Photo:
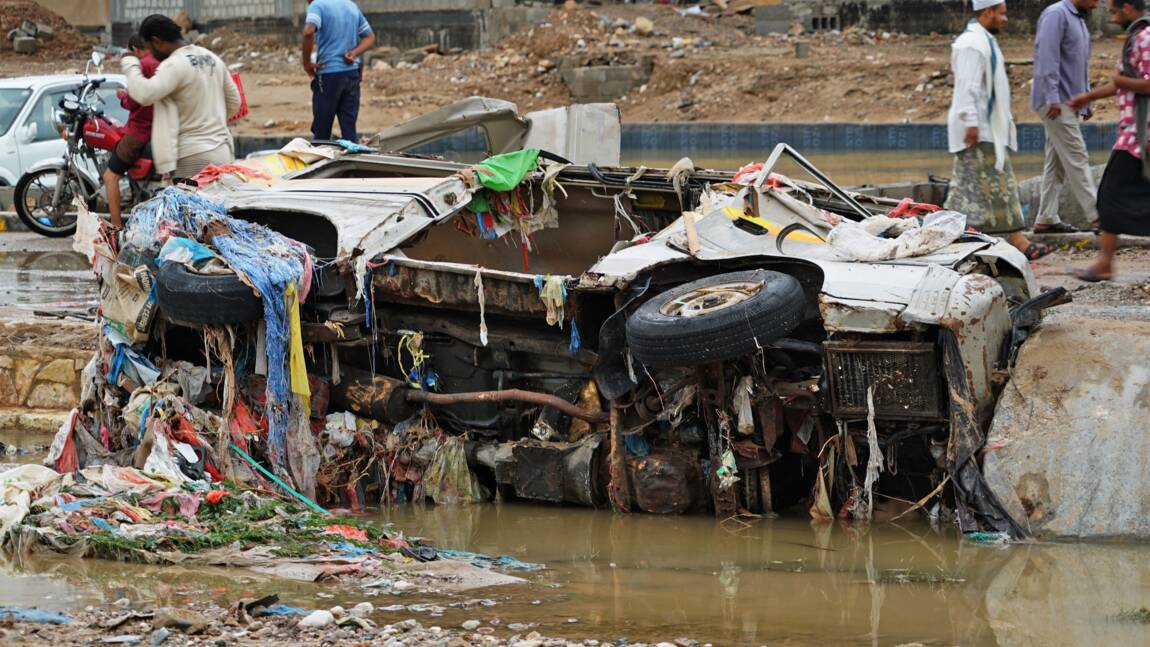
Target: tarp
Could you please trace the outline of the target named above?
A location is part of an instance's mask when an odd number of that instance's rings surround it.
[[[500,192],[510,191],[516,188],[527,174],[536,169],[540,151],[536,149],[526,149],[489,157],[475,166],[476,178],[485,188]]]
[[[455,133],[478,127],[482,128],[486,136],[488,152],[494,154],[517,150],[523,145],[528,131],[528,123],[518,116],[516,104],[506,101],[476,96],[461,100],[401,124],[383,130],[370,140],[372,146],[385,151],[401,151],[419,146]]]

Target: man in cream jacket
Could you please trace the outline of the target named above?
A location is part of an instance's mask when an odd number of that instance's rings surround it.
[[[1010,86],[1004,57],[995,37],[1007,21],[1005,0],[973,0],[974,18],[952,45],[952,67],[954,75],[954,91],[948,118],[949,151],[955,154],[954,168],[945,208],[968,215],[968,223],[987,233],[1002,235],[1031,261],[1051,252],[1050,246],[1031,243],[1022,232],[1025,227],[1015,178],[1009,155],[1017,146],[1016,130],[1011,112]]]
[[[225,164],[234,161],[234,146],[227,122],[228,117],[239,111],[241,100],[239,92],[226,66],[218,56],[208,50],[184,41],[179,26],[167,16],[155,14],[143,19],[139,31],[160,64],[151,78],[144,78],[138,57],[125,56],[122,61],[129,96],[142,105],[155,107],[151,143],[157,172],[171,174],[174,179],[192,178],[209,164]]]

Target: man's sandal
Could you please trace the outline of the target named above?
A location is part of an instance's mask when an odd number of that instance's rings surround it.
[[[1085,268],[1072,271],[1074,277],[1082,281],[1090,283],[1096,283],[1110,281],[1113,277],[1103,276],[1098,274],[1091,269]]]
[[[1050,245],[1035,243],[1030,243],[1024,252],[1024,254],[1029,261],[1037,260],[1053,252],[1054,248]]]
[[[1077,233],[1081,230],[1073,226],[1063,222],[1060,222],[1055,224],[1036,224],[1033,228],[1034,233],[1038,234],[1040,233],[1044,234],[1048,233],[1061,234]]]

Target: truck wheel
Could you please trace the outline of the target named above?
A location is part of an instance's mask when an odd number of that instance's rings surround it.
[[[806,300],[801,284],[792,276],[769,270],[754,270],[717,275],[688,283],[653,297],[636,310],[627,321],[627,338],[631,354],[645,365],[654,367],[691,366],[734,359],[751,353],[793,331],[800,323]]]
[[[261,300],[248,285],[242,282],[236,274],[197,274],[190,271],[182,263],[166,262],[161,264],[157,275],[156,296],[159,307],[167,319],[177,322],[196,324],[225,324],[258,320],[264,315]]]

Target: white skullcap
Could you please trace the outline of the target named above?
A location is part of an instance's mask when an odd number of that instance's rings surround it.
[[[1005,3],[1005,0],[973,0],[973,10],[977,12],[983,9]]]

